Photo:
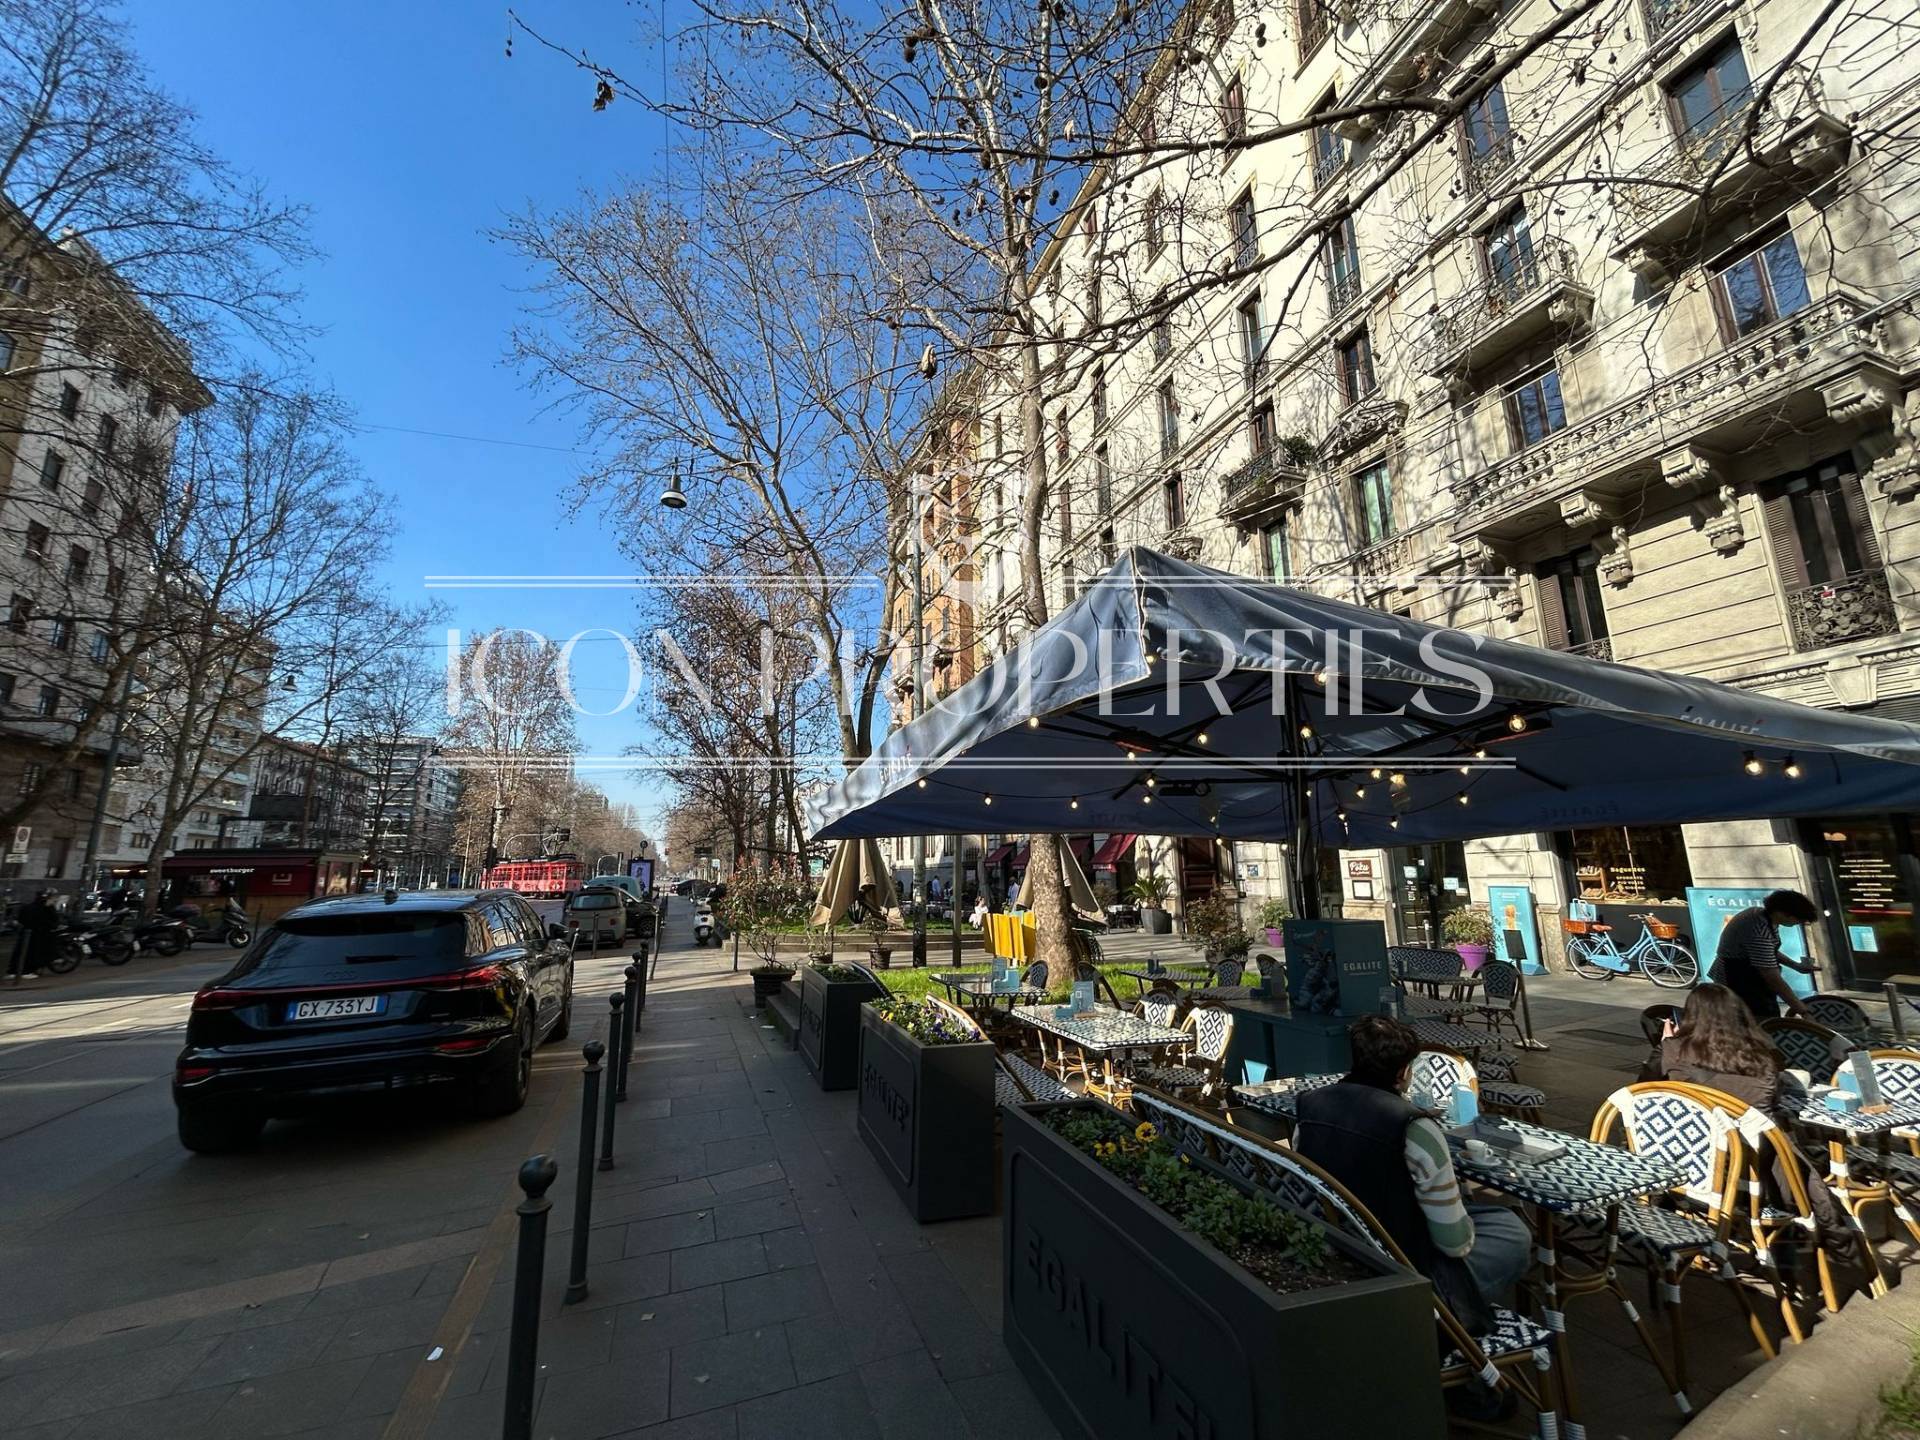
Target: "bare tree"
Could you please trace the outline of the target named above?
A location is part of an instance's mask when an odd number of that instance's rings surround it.
[[[474,636],[459,658],[458,699],[446,729],[447,761],[463,769],[467,782],[462,799],[467,833],[484,837],[484,863],[489,869],[497,860],[516,816],[537,820],[541,817],[522,815],[523,801],[532,798],[543,771],[569,770],[576,741],[574,719],[559,672],[559,652],[542,640],[517,631],[494,630]]]
[[[153,876],[190,811],[230,791],[269,733],[296,729],[331,710],[401,637],[390,628],[394,616],[373,587],[372,570],[384,553],[383,503],[345,453],[336,417],[315,398],[282,400],[244,389],[192,422],[176,471],[173,510],[178,517],[154,599],[168,621],[144,658],[144,689],[133,709],[134,738],[155,785],[155,830],[147,871]]]

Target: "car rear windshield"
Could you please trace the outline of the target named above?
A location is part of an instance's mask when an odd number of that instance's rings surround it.
[[[618,895],[610,892],[601,891],[584,893],[576,897],[572,904],[574,909],[609,909],[621,907],[625,902]]]
[[[469,963],[469,917],[462,911],[358,913],[288,917],[267,930],[231,978],[263,986],[299,985],[413,978],[457,970]]]

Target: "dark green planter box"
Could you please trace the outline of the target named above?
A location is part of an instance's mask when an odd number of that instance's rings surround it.
[[[860,1008],[857,1126],[862,1139],[920,1223],[989,1214],[994,1207],[994,1147],[996,1110],[993,1045],[990,1041],[926,1047],[863,1004]]]
[[[1281,1002],[1252,999],[1227,1005],[1236,1020],[1225,1063],[1231,1083],[1257,1083],[1289,1076],[1331,1073],[1342,1074],[1351,1068],[1350,1018],[1338,1016],[1291,1016]]]
[[[1300,1295],[1278,1294],[1175,1223],[1154,1205],[1048,1129],[1038,1118],[1058,1105],[1003,1110],[1004,1240],[1004,1342],[1063,1436],[1102,1440],[1435,1440],[1446,1434],[1431,1291],[1424,1276],[1393,1268],[1333,1237],[1378,1276]]]
[[[800,1006],[798,1048],[823,1090],[842,1090],[854,1087],[859,1080],[860,1012],[863,1002],[885,996],[885,987],[864,972],[859,980],[829,981],[810,963],[799,971]]]

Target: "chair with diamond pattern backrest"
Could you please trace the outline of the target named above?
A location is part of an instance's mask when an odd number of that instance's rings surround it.
[[[1134,1013],[1155,1026],[1171,1028],[1175,1025],[1179,1004],[1178,995],[1172,992],[1157,989],[1136,1000],[1133,1009]]]
[[[1802,1002],[1811,1018],[1818,1023],[1841,1034],[1853,1046],[1871,1046],[1874,1036],[1870,1018],[1865,1010],[1855,1001],[1847,997],[1833,994],[1813,994],[1803,998]]]
[[[1837,1313],[1842,1302],[1835,1280],[1835,1260],[1848,1267],[1862,1258],[1876,1294],[1884,1289],[1884,1279],[1858,1220],[1849,1208],[1840,1212],[1847,1225],[1846,1253],[1837,1237],[1824,1232],[1810,1198],[1810,1186],[1821,1184],[1785,1131],[1771,1115],[1721,1091],[1679,1082],[1667,1082],[1669,1088],[1687,1093],[1729,1117],[1738,1130],[1745,1193],[1733,1219],[1746,1222],[1750,1251],[1779,1294],[1786,1329],[1796,1343],[1804,1339],[1804,1329],[1782,1282],[1775,1252],[1779,1241],[1787,1237],[1812,1249],[1826,1308]]]
[[[1793,1016],[1763,1020],[1760,1027],[1782,1053],[1786,1068],[1805,1071],[1814,1083],[1824,1083],[1830,1079],[1846,1048],[1845,1038],[1827,1026]]]
[[[1526,1037],[1520,1021],[1519,1001],[1522,979],[1519,969],[1509,962],[1489,959],[1480,968],[1480,994],[1470,1008],[1497,1035],[1504,1024],[1512,1027],[1515,1038],[1524,1041]]]
[[[1483,1078],[1482,1068],[1463,1055],[1443,1049],[1426,1048],[1417,1054],[1411,1066],[1407,1095],[1410,1100],[1424,1092],[1435,1109],[1448,1110],[1456,1086],[1465,1085],[1476,1093],[1481,1108],[1493,1113],[1510,1113],[1525,1119],[1536,1119],[1548,1097],[1538,1088],[1518,1083],[1509,1078],[1496,1081]],[[1512,1074],[1503,1067],[1503,1074]]]
[[[1617,1089],[1597,1110],[1589,1136],[1595,1143],[1612,1143],[1616,1127],[1624,1132],[1628,1148],[1638,1154],[1667,1161],[1680,1173],[1680,1183],[1666,1196],[1619,1207],[1618,1232],[1624,1254],[1638,1259],[1647,1271],[1649,1288],[1658,1283],[1665,1302],[1676,1400],[1683,1413],[1692,1413],[1686,1394],[1687,1360],[1682,1312],[1683,1278],[1692,1271],[1711,1276],[1731,1288],[1759,1345],[1770,1359],[1775,1352],[1770,1336],[1729,1258],[1734,1201],[1745,1172],[1744,1141],[1734,1119],[1711,1101],[1680,1084],[1655,1080]],[[1776,1299],[1785,1300],[1778,1276],[1769,1272]],[[1636,1312],[1629,1312],[1629,1320],[1649,1339]],[[1590,1223],[1604,1225],[1603,1216],[1594,1216]]]
[[[1134,1078],[1158,1089],[1171,1092],[1190,1091],[1207,1096],[1223,1091],[1223,1064],[1231,1039],[1234,1021],[1231,1011],[1216,1005],[1202,1005],[1190,1010],[1181,1026],[1193,1036],[1189,1051],[1183,1059],[1169,1063],[1148,1063],[1134,1067]]]
[[[1153,1124],[1161,1137],[1192,1162],[1211,1166],[1289,1208],[1317,1219],[1384,1261],[1411,1270],[1411,1261],[1357,1197],[1325,1170],[1281,1144],[1232,1127],[1229,1122],[1146,1086],[1135,1086],[1131,1103],[1136,1114]],[[1494,1306],[1495,1328],[1487,1335],[1474,1337],[1436,1297],[1434,1317],[1447,1343],[1441,1383],[1450,1389],[1477,1378],[1491,1387],[1509,1386],[1541,1415],[1541,1435],[1558,1434],[1558,1415],[1546,1405],[1552,1392],[1550,1332],[1531,1318]],[[1539,1373],[1532,1379],[1513,1372],[1530,1365]]]
[[[1862,1204],[1886,1203],[1916,1243],[1920,1245],[1920,1129],[1902,1126],[1879,1138],[1877,1145],[1848,1145],[1845,1150],[1846,1173],[1830,1177],[1854,1211]],[[1895,1102],[1920,1101],[1920,1053],[1897,1049],[1869,1050],[1875,1079],[1884,1100]]]
[[[1022,984],[1025,988],[1043,990],[1047,988],[1049,972],[1047,961],[1035,961],[1027,967],[1022,976]]]
[[[1246,965],[1245,957],[1229,957],[1220,961],[1215,970],[1212,983],[1221,986],[1237,986],[1242,983]]]
[[[1259,974],[1269,987],[1277,991],[1285,991],[1285,973],[1284,956],[1274,952],[1262,952],[1252,957]]]
[[[1472,1006],[1462,981],[1464,962],[1454,950],[1412,946],[1390,946],[1387,951],[1390,977],[1402,992],[1406,1014],[1456,1020]]]

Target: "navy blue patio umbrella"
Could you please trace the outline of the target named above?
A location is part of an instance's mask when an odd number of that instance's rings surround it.
[[[1587,658],[1428,624],[1205,567],[1136,546],[1071,606],[927,712],[895,731],[855,771],[808,803],[818,839],[984,831],[1008,834],[1122,831],[1291,842],[1301,898],[1316,845],[1368,848],[1575,827],[1843,814],[1920,807],[1920,727],[1797,704],[1718,683]]]

